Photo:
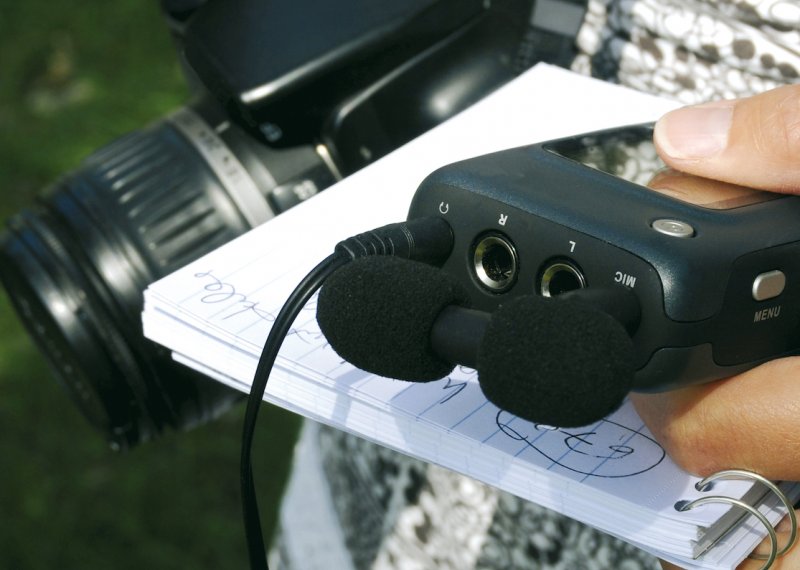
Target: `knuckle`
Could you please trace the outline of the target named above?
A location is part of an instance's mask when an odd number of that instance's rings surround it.
[[[796,158],[800,149],[800,85],[798,85],[786,90],[788,95],[782,99],[778,107],[778,113],[781,118],[777,133],[785,149],[788,151],[787,158]]]
[[[696,409],[691,412],[675,419],[661,430],[658,438],[673,461],[681,468],[690,473],[701,476],[707,476],[726,466],[727,460],[726,445],[720,439],[720,432],[714,425],[710,418],[705,415],[701,409]]]
[[[774,155],[781,160],[794,162],[800,151],[800,85],[791,85],[776,90],[774,101],[767,101],[766,115],[765,120],[761,121],[758,145]]]
[[[687,421],[683,418],[677,419],[662,427],[656,437],[672,460],[682,468],[692,473],[698,473],[699,465],[702,455],[699,451],[697,445],[696,431],[687,427]]]

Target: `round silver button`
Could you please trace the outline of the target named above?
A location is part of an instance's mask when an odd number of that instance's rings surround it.
[[[685,238],[693,237],[696,234],[694,228],[689,224],[680,220],[670,219],[657,219],[652,223],[651,227],[655,230],[661,233],[672,237]]]

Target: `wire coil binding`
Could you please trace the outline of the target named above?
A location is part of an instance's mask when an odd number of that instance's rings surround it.
[[[766,487],[776,495],[783,504],[787,511],[791,526],[790,535],[786,544],[779,550],[776,530],[766,517],[755,507],[740,500],[730,497],[717,495],[698,498],[675,507],[682,512],[710,503],[725,503],[745,510],[761,522],[767,531],[770,541],[770,553],[766,555],[752,554],[750,558],[766,560],[761,570],[767,570],[772,567],[776,559],[790,550],[796,542],[798,536],[797,519],[792,503],[776,484],[756,473],[743,470],[731,469],[717,472],[703,479],[695,484],[695,488],[700,492],[708,490],[713,482],[720,480],[746,480],[758,483]]]

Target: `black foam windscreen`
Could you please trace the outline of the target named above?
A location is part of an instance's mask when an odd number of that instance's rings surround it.
[[[557,427],[577,427],[595,422],[612,412],[620,405],[632,387],[634,375],[634,351],[633,342],[622,324],[606,313],[580,302],[527,296],[504,303],[493,313],[478,352],[478,374],[481,387],[487,398],[499,407],[524,419]]]
[[[442,378],[451,372],[455,364],[442,359],[434,352],[431,342],[431,330],[437,317],[446,306],[467,304],[467,294],[453,278],[438,268],[422,263],[389,256],[376,256],[357,259],[339,269],[329,277],[320,291],[317,307],[317,319],[321,329],[332,348],[344,359],[362,369],[379,375],[402,380],[427,381]]]

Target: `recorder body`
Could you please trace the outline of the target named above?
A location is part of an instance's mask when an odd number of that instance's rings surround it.
[[[512,296],[534,294],[554,297],[572,289],[627,287],[635,293],[641,306],[641,320],[633,336],[636,355],[635,391],[656,391],[731,376],[772,358],[796,353],[800,344],[800,197],[782,196],[686,175],[663,167],[652,143],[652,125],[638,125],[567,138],[491,154],[448,165],[429,175],[416,192],[408,217],[443,216],[452,226],[456,245],[442,267],[467,287],[473,307],[491,311]]]

